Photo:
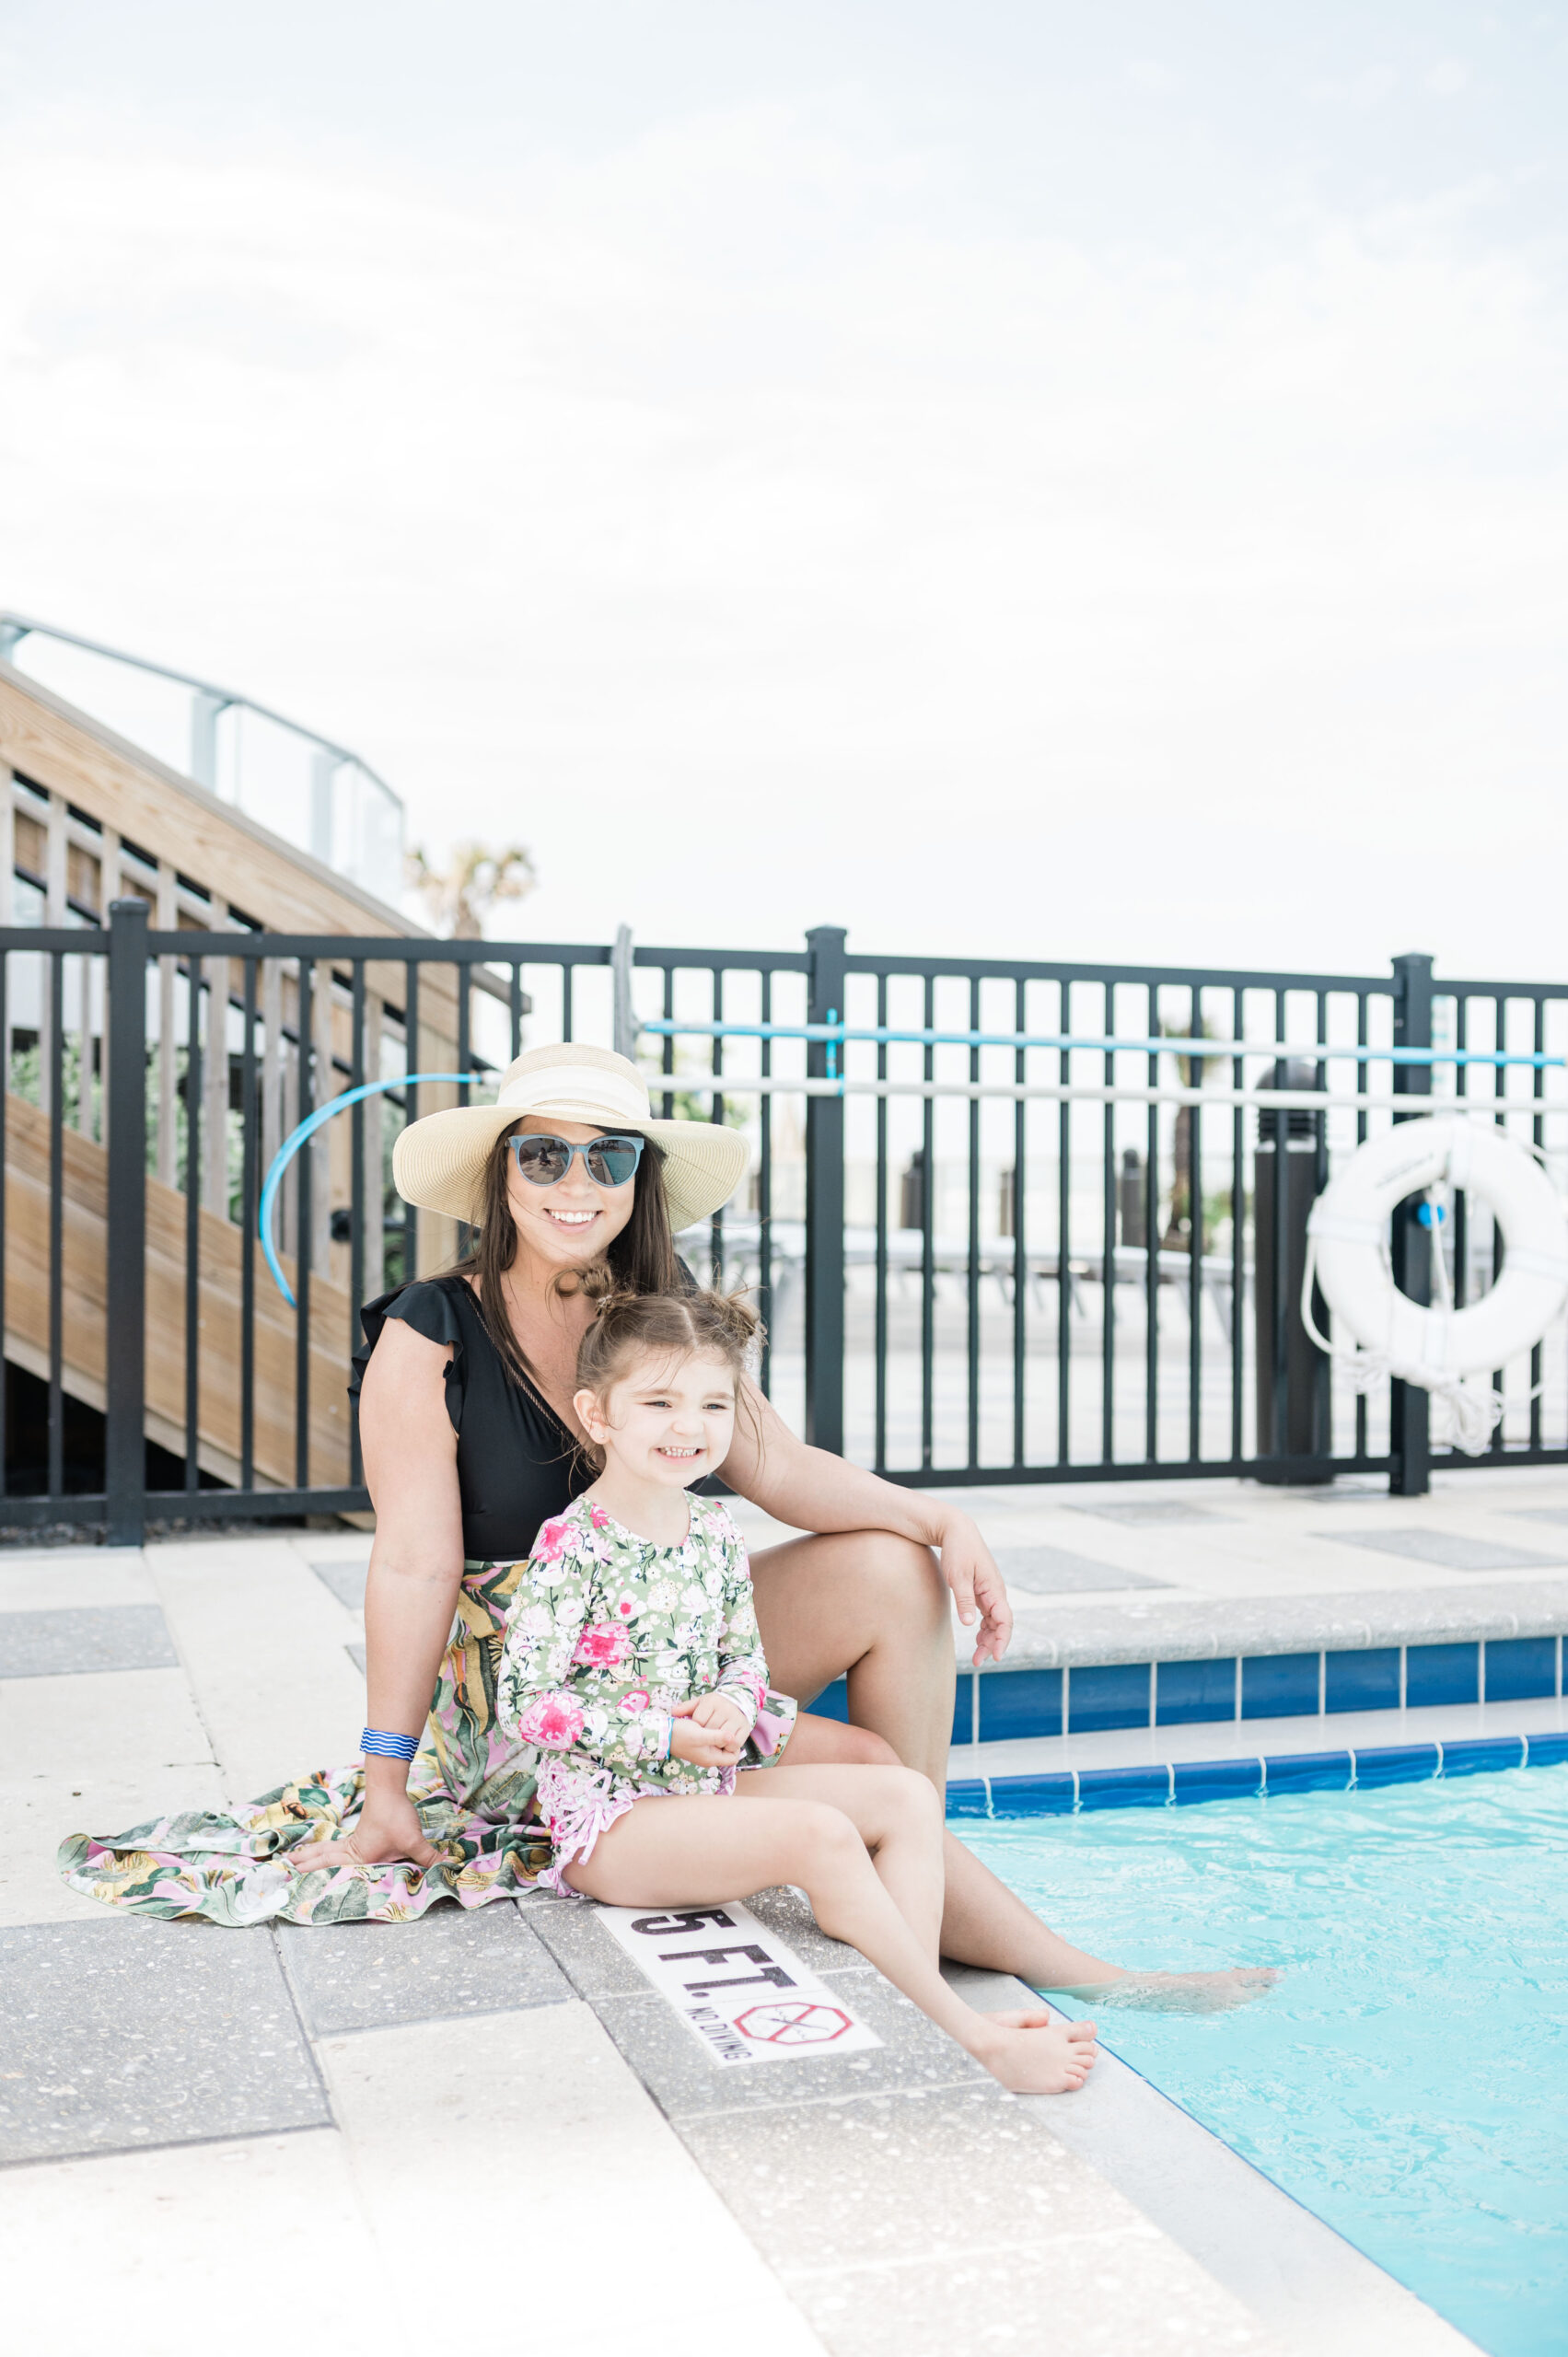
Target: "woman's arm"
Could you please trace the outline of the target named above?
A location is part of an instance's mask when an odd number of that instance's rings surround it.
[[[798,1529],[822,1533],[871,1529],[888,1530],[936,1550],[965,1628],[978,1620],[974,1662],[1001,1658],[1012,1636],[1013,1618],[1002,1575],[972,1519],[957,1507],[883,1480],[796,1438],[758,1387],[749,1382],[723,1474],[730,1487],[779,1521]]]
[[[361,1393],[360,1426],[366,1482],[377,1515],[366,1598],[368,1725],[417,1737],[423,1734],[440,1662],[448,1639],[464,1562],[456,1440],[447,1409],[445,1371],[452,1346],[433,1341],[399,1318],[386,1323],[366,1367]],[[354,1857],[366,1864],[406,1858],[422,1866],[435,1859],[406,1792],[407,1766],[397,1760],[374,1757],[366,1760],[366,1803],[354,1839]]]

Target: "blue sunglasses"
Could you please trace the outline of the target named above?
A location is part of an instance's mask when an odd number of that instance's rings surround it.
[[[641,1135],[601,1135],[583,1144],[575,1144],[558,1136],[530,1132],[512,1136],[508,1141],[520,1175],[535,1186],[555,1186],[569,1174],[574,1158],[580,1155],[589,1178],[601,1188],[615,1188],[626,1184],[636,1174],[645,1142]]]

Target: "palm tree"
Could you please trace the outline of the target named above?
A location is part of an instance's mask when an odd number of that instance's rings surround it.
[[[472,840],[453,844],[446,868],[436,867],[421,847],[411,851],[407,864],[408,882],[425,902],[436,933],[460,941],[484,938],[486,918],[498,901],[521,900],[534,888],[538,877],[529,852],[517,844],[497,851]]]

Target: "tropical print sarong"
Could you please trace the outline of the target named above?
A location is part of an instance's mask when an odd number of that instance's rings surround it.
[[[408,1781],[426,1837],[442,1854],[426,1869],[404,1864],[301,1874],[279,1861],[312,1840],[333,1840],[356,1818],[364,1795],[363,1764],[320,1770],[275,1789],[231,1816],[199,1811],[161,1817],[114,1835],[72,1835],[60,1845],[58,1865],[70,1887],[104,1902],[164,1918],[200,1918],[239,1927],[272,1919],[302,1923],[410,1920],[447,1898],[470,1909],[533,1888],[552,1857],[548,1834],[532,1813],[540,1755],[499,1727],[494,1705],[505,1616],[526,1563],[467,1563],[452,1637],[443,1660],[424,1738]]]

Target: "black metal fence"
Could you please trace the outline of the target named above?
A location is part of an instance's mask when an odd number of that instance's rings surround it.
[[[661,1114],[734,1121],[750,1139],[749,1175],[738,1197],[681,1248],[703,1276],[757,1288],[770,1335],[762,1378],[784,1415],[809,1438],[908,1484],[937,1485],[1381,1471],[1407,1491],[1427,1486],[1428,1395],[1394,1384],[1368,1399],[1317,1370],[1321,1411],[1306,1445],[1289,1413],[1300,1330],[1290,1283],[1257,1283],[1255,1240],[1283,1236],[1305,1155],[1313,1192],[1356,1144],[1429,1097],[1476,1103],[1568,1172],[1568,985],[1441,981],[1415,956],[1380,978],[857,955],[833,927],[789,952],[148,931],[145,903],[116,902],[108,926],[0,934],[1,1146],[0,1318],[6,1335],[3,1527],[90,1524],[128,1543],[152,1520],[294,1516],[368,1507],[344,1381],[361,1301],[450,1260],[456,1227],[401,1205],[389,1178],[396,1129],[470,1089],[412,1076],[494,1073],[527,1043],[591,1038],[640,1055]],[[1568,1462],[1568,1340],[1561,1327],[1499,1380],[1507,1406],[1483,1462]],[[372,1082],[389,1085],[321,1129],[278,1190],[279,1262],[296,1306],[273,1282],[256,1233],[263,1179],[285,1137],[317,1108]],[[1458,1304],[1493,1281],[1500,1248],[1489,1216],[1459,1197],[1445,1247]],[[1400,1216],[1391,1239],[1396,1275],[1423,1298],[1429,1241]],[[1288,1054],[1295,1094],[1267,1089]]]

